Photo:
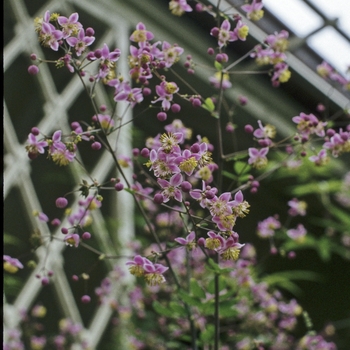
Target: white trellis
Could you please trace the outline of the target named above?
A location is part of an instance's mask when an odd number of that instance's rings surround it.
[[[127,59],[130,30],[140,21],[147,20],[152,31],[164,34],[164,38],[172,42],[177,42],[179,38],[183,39],[185,50],[191,53],[196,61],[205,61],[202,55],[208,46],[205,40],[198,40],[199,33],[195,27],[176,27],[176,20],[159,12],[153,1],[93,0],[54,0],[43,2],[42,7],[31,17],[28,12],[29,7],[33,6],[32,2],[23,0],[6,0],[14,13],[15,21],[12,26],[14,35],[4,48],[4,68],[5,74],[22,55],[28,57],[33,51],[42,57],[46,57],[37,40],[33,26],[33,19],[44,14],[46,10],[56,11],[66,15],[81,9],[106,26],[104,37],[97,44],[101,47],[104,42],[121,49],[123,55],[118,68],[123,75],[128,75]],[[18,140],[15,129],[22,126],[13,124],[13,118],[7,107],[8,103],[4,98],[4,144],[5,148],[4,165],[4,199],[12,195],[11,190],[15,188],[19,190],[27,215],[31,220],[31,229],[39,225],[32,215],[32,210],[42,210],[30,175],[34,169],[24,150],[25,145]],[[48,135],[58,129],[69,133],[68,112],[81,93],[83,88],[78,78],[73,76],[62,92],[58,92],[49,69],[43,63],[40,67],[40,74],[36,77],[45,100],[43,108],[44,112],[38,126],[41,131]],[[57,295],[55,302],[60,306],[65,316],[83,325],[80,314],[63,268],[63,253],[65,246],[62,242],[54,241],[49,245],[50,253],[45,265],[54,271],[55,278],[52,283]],[[36,251],[38,265],[12,304],[7,303],[4,297],[4,334],[6,339],[8,329],[14,328],[20,323],[19,310],[31,308],[42,287],[35,276],[39,271],[45,258],[45,247]],[[126,194],[118,193],[115,217],[119,218],[118,237],[123,246],[133,239],[134,231],[132,197]],[[84,330],[83,335],[93,349],[97,347],[103,333],[106,328],[112,313],[108,305],[102,305],[96,311],[89,326]],[[264,91],[264,95],[247,107],[250,113],[258,119],[262,119],[264,114],[274,118],[279,127],[287,132],[289,124],[279,116],[279,109],[272,103],[263,105],[261,99],[275,100],[270,91]],[[294,56],[289,54],[289,64],[323,94],[327,94],[331,87]],[[110,243],[110,233],[104,228],[102,214],[97,210],[94,214],[94,224],[99,232],[98,239],[101,250],[111,254],[115,253]],[[106,151],[95,166],[91,175],[101,183],[109,173],[112,163]],[[131,139],[130,128],[125,128],[118,144],[120,154],[131,154]],[[329,98],[342,109],[349,103],[347,98],[335,90]],[[251,33],[260,41],[266,34],[251,23]],[[72,174],[79,182],[84,176],[79,167],[73,167]],[[97,90],[97,98],[101,104],[109,101],[102,90]],[[284,109],[294,110],[293,101],[284,100]],[[123,291],[115,283],[114,288],[114,295],[122,295]],[[49,232],[47,224],[39,223],[41,232]],[[207,82],[206,73],[197,72],[200,78]],[[119,114],[127,106],[118,104]],[[240,90],[241,94],[250,87],[242,85]],[[230,98],[238,97],[235,89]],[[131,110],[126,117],[131,118]],[[131,171],[126,175],[131,179]],[[77,205],[77,196],[73,207]],[[225,0],[222,5],[228,6]],[[132,283],[131,279],[126,282]]]

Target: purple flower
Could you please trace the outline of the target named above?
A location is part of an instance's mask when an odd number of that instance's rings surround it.
[[[47,147],[48,145],[47,141],[38,141],[35,135],[31,133],[30,133],[27,140],[28,144],[26,147],[27,153],[28,151],[28,156],[32,159],[36,157],[39,154],[37,153],[43,154],[45,150],[44,151],[44,147]]]
[[[78,247],[79,245],[80,240],[80,236],[77,234],[69,234],[65,236],[64,240],[68,246],[73,246]]]
[[[167,41],[163,41],[162,48],[163,57],[162,62],[165,62],[165,66],[166,68],[170,68],[173,64],[179,61],[180,57],[179,57],[184,51],[184,49],[176,45],[170,45]]]
[[[223,74],[220,72],[216,72],[213,76],[209,77],[209,81],[211,84],[213,86],[218,89],[222,88],[221,89],[225,90],[229,88],[231,88],[232,84],[229,79],[229,75],[227,74]]]
[[[221,48],[226,45],[229,41],[230,42],[237,40],[237,38],[236,34],[232,31],[230,31],[231,27],[230,21],[226,19],[222,22],[222,23],[220,28],[216,27],[214,27],[211,31],[211,35],[215,37],[217,37],[219,47]]]
[[[133,108],[137,103],[139,103],[143,100],[142,89],[140,88],[131,88],[129,84],[124,84],[123,89],[115,94],[114,99],[116,101],[128,101]]]
[[[258,236],[262,237],[263,238],[273,237],[275,233],[275,230],[279,229],[281,226],[281,224],[277,218],[272,216],[258,223],[257,232]]]
[[[59,46],[59,42],[63,37],[63,33],[59,30],[56,29],[52,24],[45,22],[42,23],[41,31],[39,36],[39,40],[40,40],[43,46],[48,47],[55,51],[58,51]]]
[[[4,260],[3,266],[4,270],[10,273],[15,273],[19,270],[17,269],[23,269],[24,266],[23,265],[19,260],[8,255],[3,255],[3,262]]]
[[[72,35],[77,35],[80,29],[82,29],[82,26],[80,22],[78,22],[79,17],[78,13],[74,13],[69,16],[69,18],[63,16],[59,16],[57,20],[61,27],[62,27],[63,39],[65,39],[71,36]]]
[[[236,234],[231,234],[224,242],[223,244],[218,251],[223,260],[233,260],[233,261],[237,260],[239,256],[240,250],[244,245],[245,244],[242,244],[238,243],[237,238],[238,240],[238,234],[234,233]]]
[[[289,211],[288,209],[288,214],[292,216],[296,216],[298,215],[305,216],[306,214],[307,203],[304,201],[300,201],[296,198],[291,199],[293,200],[288,201],[288,203],[287,203],[290,207]]]
[[[241,9],[246,12],[247,18],[253,21],[257,21],[263,17],[264,13],[263,9],[262,11],[263,5],[262,0],[253,0],[251,4],[248,4],[241,6]]]
[[[159,178],[157,180],[158,184],[162,187],[163,202],[165,203],[169,201],[172,198],[180,202],[182,202],[182,191],[180,190],[180,186],[183,181],[183,177],[179,172],[171,177],[169,181]]]
[[[148,285],[153,286],[163,283],[166,281],[163,275],[163,273],[167,271],[168,269],[169,268],[157,263],[154,264],[147,259],[145,259],[144,270],[145,272],[144,277]]]
[[[182,245],[186,246],[188,250],[192,250],[196,247],[196,243],[195,240],[196,236],[194,231],[192,231],[184,238],[180,237],[173,239],[177,242]]]
[[[146,26],[141,22],[139,22],[136,26],[136,30],[134,31],[130,37],[130,40],[134,42],[143,43],[147,41],[152,40],[154,37],[153,33],[150,33],[152,32],[146,30]]]
[[[305,228],[302,224],[298,224],[297,228],[287,230],[287,235],[294,240],[300,243],[304,241],[305,237],[305,236],[307,232]]]
[[[248,150],[249,156],[248,163],[252,165],[254,167],[258,169],[260,169],[264,168],[267,164],[268,160],[267,160],[266,156],[269,150],[268,146],[259,150],[255,148],[249,148]]]
[[[188,5],[186,0],[171,0],[169,3],[169,10],[171,11],[173,15],[180,16],[184,14],[186,12],[191,12],[192,10],[191,6]]]
[[[85,32],[84,29],[80,29],[78,33],[77,37],[70,37],[66,39],[67,42],[69,46],[74,47],[77,56],[81,56],[81,55],[86,49],[89,46],[95,41],[95,37],[91,36],[85,36]]]
[[[132,261],[129,261],[125,264],[130,267],[129,268],[130,273],[138,277],[139,277],[143,276],[145,272],[144,270],[144,266],[146,260],[148,260],[144,258],[139,255],[136,255]]]
[[[156,92],[159,97],[155,100],[151,102],[153,103],[157,103],[156,102],[162,101],[162,109],[166,111],[170,109],[171,105],[170,101],[174,100],[173,99],[173,94],[178,92],[179,89],[176,83],[163,81],[161,84],[156,86]]]

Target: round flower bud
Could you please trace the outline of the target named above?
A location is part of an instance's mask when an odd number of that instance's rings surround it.
[[[195,7],[195,10],[198,12],[202,12],[203,10],[203,5],[199,3],[197,3]]]
[[[68,233],[68,229],[64,227],[62,228],[61,229],[61,233],[63,234],[67,234]]]
[[[91,148],[94,150],[96,150],[96,151],[101,149],[102,146],[100,142],[95,141],[95,142],[91,144]]]
[[[162,204],[163,202],[163,195],[160,193],[156,193],[158,194],[155,194],[154,198],[154,202],[158,204]]]
[[[41,284],[44,286],[48,285],[49,283],[49,278],[47,277],[43,277],[41,280]]]
[[[52,226],[58,226],[62,223],[61,222],[58,218],[56,218],[52,220],[51,223]]]
[[[91,234],[88,232],[84,232],[82,235],[82,239],[87,240],[91,238]]]
[[[213,55],[215,53],[214,49],[210,47],[210,48],[207,49],[207,53],[210,55]]]
[[[31,133],[36,136],[38,136],[40,133],[39,129],[37,127],[33,127],[31,130]]]
[[[79,278],[77,275],[72,275],[72,280],[76,282],[80,279]]]
[[[181,188],[183,192],[187,192],[188,193],[192,188],[191,182],[190,184],[188,181],[185,181],[181,183]]]
[[[152,92],[150,88],[145,87],[142,91],[144,96],[149,96],[151,93]]]
[[[118,191],[122,191],[124,187],[125,186],[121,183],[119,181],[116,185],[115,183],[115,190]]]
[[[223,62],[224,58],[223,54],[220,53],[216,55],[216,61],[220,63]]]
[[[91,299],[92,298],[88,295],[83,295],[81,299],[82,303],[86,304],[90,303]]]
[[[181,107],[180,105],[175,103],[175,105],[174,103],[171,107],[171,109],[173,113],[177,113],[180,112],[181,108]]]
[[[254,129],[252,125],[246,124],[248,125],[245,125],[244,129],[246,133],[253,133]]]
[[[238,100],[241,106],[245,106],[248,102],[248,98],[246,96],[242,96],[242,95],[238,97]]]
[[[201,100],[198,98],[194,98],[192,101],[192,105],[195,107],[197,107],[201,106]]]
[[[55,203],[57,208],[65,208],[68,204],[68,200],[64,197],[61,197],[57,198]]]
[[[39,73],[39,70],[38,66],[34,65],[30,65],[28,68],[28,73],[32,75],[35,75]]]
[[[140,152],[138,148],[134,148],[132,151],[133,156],[136,157],[138,156]]]
[[[278,251],[276,247],[271,247],[270,252],[270,254],[275,255],[279,252]]]
[[[107,110],[107,106],[105,105],[101,105],[99,109],[100,109],[101,112],[105,112]]]
[[[167,114],[164,112],[159,112],[157,115],[157,119],[160,121],[165,121],[167,118]]]
[[[89,27],[85,30],[85,32],[86,36],[90,36],[90,37],[94,35],[95,32],[93,28]]]
[[[142,152],[140,153],[142,157],[148,158],[150,153],[150,152],[148,148],[144,148],[140,151]]]
[[[34,61],[37,59],[37,55],[33,53],[33,54],[30,55],[30,59]]]

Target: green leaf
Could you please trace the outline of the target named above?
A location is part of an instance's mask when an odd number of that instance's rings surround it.
[[[326,262],[327,261],[329,261],[331,257],[331,250],[330,239],[326,237],[322,237],[322,238],[318,240],[317,246],[317,250],[321,259]]]
[[[169,304],[169,308],[172,310],[173,314],[173,316],[176,315],[183,317],[185,317],[187,316],[187,312],[185,308],[182,304],[182,303],[177,302],[173,301],[172,300]]]
[[[210,316],[214,315],[215,311],[215,304],[214,299],[212,299],[210,300],[202,303],[198,308],[201,314],[206,315],[210,315]]]
[[[227,171],[224,171],[222,172],[223,176],[224,176],[232,180],[235,180],[235,182],[238,178],[236,175],[231,173]]]
[[[10,234],[5,233],[3,237],[3,238],[4,245],[8,245],[19,246],[17,247],[23,246],[23,242],[21,240],[14,236]]]
[[[213,341],[214,337],[215,328],[213,324],[207,324],[206,329],[200,334],[200,338],[203,343],[209,343]]]
[[[350,217],[349,213],[344,210],[333,205],[329,203],[327,206],[328,211],[335,217],[340,221],[346,225],[348,227],[350,227]]]
[[[182,290],[181,289],[178,293],[181,300],[190,306],[195,306],[199,307],[202,303],[201,303],[200,299],[197,298],[192,296],[186,292]]]
[[[212,278],[208,284],[208,285],[207,289],[210,294],[215,294],[215,278]],[[223,276],[219,276],[219,281],[218,286],[219,292],[225,289],[227,285],[224,277]]]
[[[199,284],[197,280],[193,278],[191,278],[190,283],[190,290],[192,295],[196,297],[201,299],[205,299],[206,297],[205,291],[202,288]]]
[[[159,314],[168,317],[173,317],[174,315],[173,311],[169,308],[164,306],[157,301],[153,301],[153,305],[152,303],[154,310]]]
[[[240,161],[236,161],[234,164],[234,170],[238,175],[245,174],[250,171],[251,167],[250,165],[249,165],[245,162]]]
[[[220,274],[221,270],[218,264],[214,262],[214,260],[210,258],[208,259],[208,263],[212,270],[213,271],[218,274]]]
[[[232,300],[228,301],[222,302],[219,304],[219,313],[220,317],[232,317],[236,316],[238,312],[237,311],[234,307],[235,306],[235,302]]]
[[[222,64],[218,63],[220,62],[215,61],[214,64],[215,67],[217,71],[221,71],[223,67]]]
[[[302,270],[293,270],[289,271],[283,271],[274,273],[264,277],[262,280],[267,283],[271,286],[284,288],[285,289],[296,295],[301,295],[302,291],[296,284],[291,281],[296,280],[304,280],[318,282],[322,281],[322,276],[319,274],[312,271]]]
[[[215,109],[215,104],[214,104],[212,99],[208,97],[209,98],[206,98],[203,105],[201,106],[211,112],[213,112]]]
[[[340,190],[340,184],[338,180],[333,180],[335,181],[329,180],[331,181],[317,182],[313,182],[297,186],[292,189],[292,194],[296,196],[302,196],[310,194],[321,193],[332,193],[336,192]]]

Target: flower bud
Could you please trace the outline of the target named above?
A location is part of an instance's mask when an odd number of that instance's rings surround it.
[[[30,65],[28,68],[28,73],[32,75],[35,75],[39,73],[39,70],[38,66],[34,65]]]
[[[167,118],[167,114],[164,112],[159,112],[157,115],[157,119],[160,121],[165,121]]]
[[[55,203],[57,208],[65,208],[68,204],[68,200],[64,197],[61,197],[57,198]]]

